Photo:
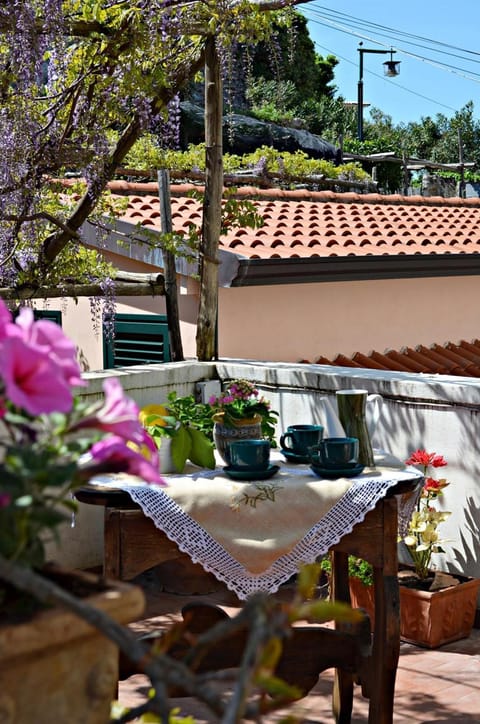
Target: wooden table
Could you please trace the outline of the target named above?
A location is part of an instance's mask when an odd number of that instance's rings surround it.
[[[400,647],[399,592],[397,576],[398,496],[413,493],[419,484],[419,476],[399,482],[367,515],[363,522],[359,523],[333,547],[332,594],[335,600],[350,602],[348,579],[348,555],[355,555],[368,561],[373,565],[375,592],[375,629],[371,638],[371,645],[365,646],[365,628],[351,632],[346,625],[337,624],[336,632],[320,627],[304,636],[300,630],[298,637],[302,647],[300,660],[295,650],[292,665],[296,669],[311,658],[314,662],[316,678],[324,669],[336,667],[332,708],[337,722],[343,724],[351,721],[354,682],[361,684],[363,695],[369,699],[369,723],[374,724],[391,724],[393,720],[394,687]],[[128,579],[162,562],[185,556],[139,509],[125,492],[84,487],[76,493],[76,499],[84,503],[105,506],[104,551],[104,572],[106,576]],[[306,673],[305,680],[310,688],[315,682]],[[279,672],[288,679],[288,665]],[[292,658],[292,650],[286,652],[286,661]],[[337,640],[332,640],[332,634],[337,636]]]

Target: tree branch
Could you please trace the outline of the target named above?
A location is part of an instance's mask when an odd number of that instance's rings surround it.
[[[142,118],[137,112],[127,127],[118,142],[104,169],[103,177],[101,181],[95,188],[89,187],[65,225],[75,233],[86,220],[95,207],[108,182],[115,174],[117,168],[143,132]],[[169,88],[164,88],[152,103],[154,113],[158,113],[175,95],[181,86],[203,66],[203,52],[193,62],[179,69],[176,79]],[[45,239],[41,253],[40,263],[47,265],[53,261],[68,243],[74,234],[64,231],[50,235]]]

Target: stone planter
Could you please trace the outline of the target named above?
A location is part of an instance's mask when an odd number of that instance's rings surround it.
[[[9,624],[3,622],[0,626],[0,719],[3,724],[49,724],[55,722],[73,724],[105,724],[110,718],[110,704],[116,697],[118,677],[118,647],[98,631],[66,608],[52,608],[38,612],[28,620]],[[86,597],[85,601],[106,613],[117,622],[123,624],[136,620],[144,610],[144,597],[140,588],[116,581],[111,582]],[[97,577],[79,573],[83,586],[93,584]]]
[[[425,591],[403,585],[399,586],[400,592],[401,640],[428,648],[436,648],[445,644],[468,637],[471,633],[475,617],[478,591],[480,586],[480,579],[471,579],[460,577],[461,582],[457,585],[450,586],[434,591]],[[362,608],[369,614],[373,630],[375,618],[375,610],[373,586],[365,586],[358,578],[349,578],[349,584],[352,607]]]

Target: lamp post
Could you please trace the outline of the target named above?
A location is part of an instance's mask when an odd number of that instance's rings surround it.
[[[386,50],[363,48],[360,41],[358,50],[359,54],[359,77],[358,86],[357,109],[357,132],[358,140],[363,141],[363,56],[365,53],[380,54],[386,54],[390,53],[390,60],[383,63],[384,67],[384,74],[388,77],[396,77],[400,72],[399,66],[401,61],[394,61],[393,58],[394,49]]]

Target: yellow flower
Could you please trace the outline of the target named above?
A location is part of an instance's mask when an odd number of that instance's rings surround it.
[[[151,404],[141,408],[139,415],[140,422],[145,426],[155,426],[166,427],[167,423],[164,417],[170,414],[165,406],[158,404]]]

